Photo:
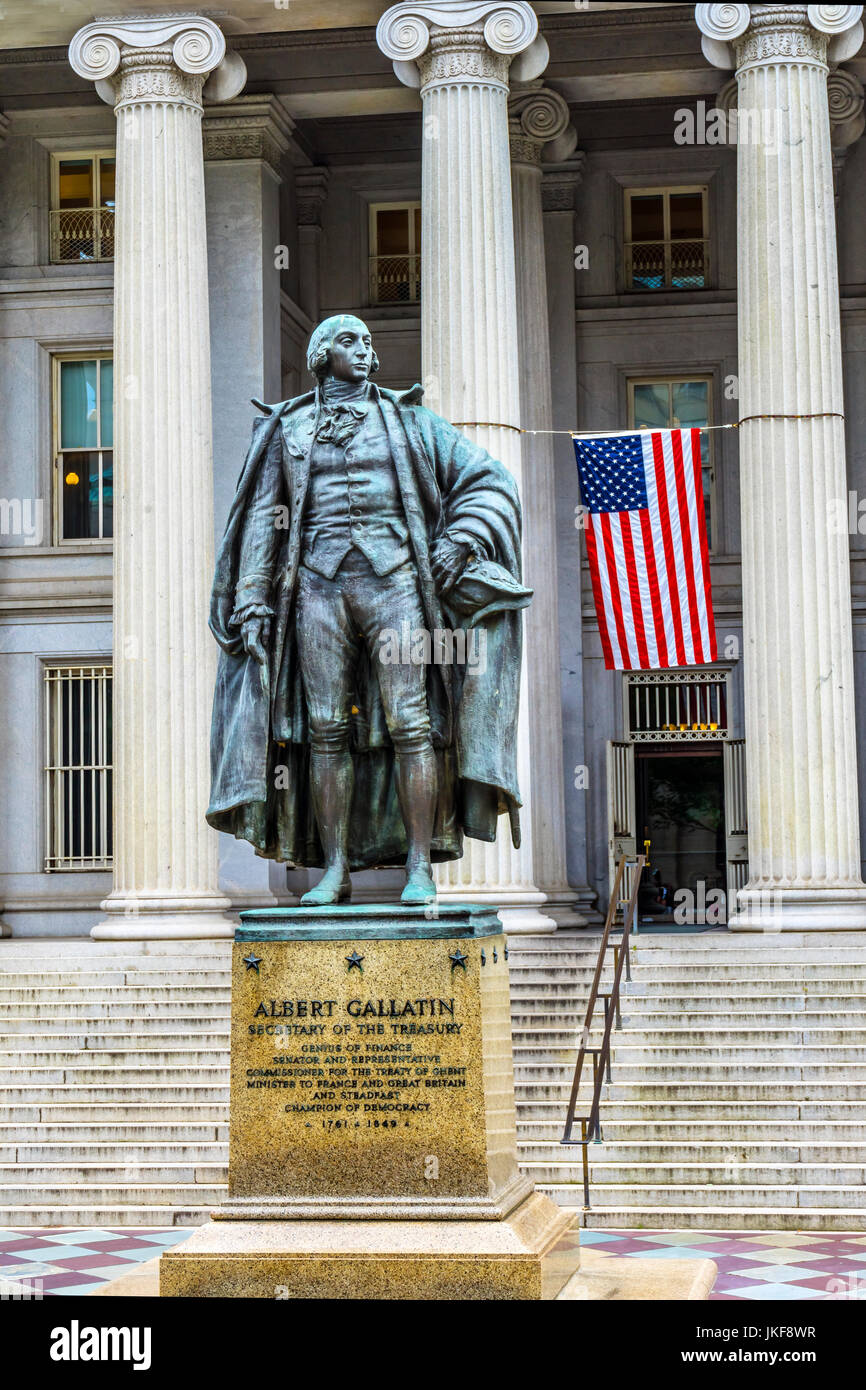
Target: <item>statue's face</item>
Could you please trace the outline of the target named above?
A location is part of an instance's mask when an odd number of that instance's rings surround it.
[[[345,325],[335,336],[330,346],[331,373],[336,379],[347,382],[359,383],[369,377],[372,365],[373,352],[371,335],[365,324],[358,320],[347,320]]]

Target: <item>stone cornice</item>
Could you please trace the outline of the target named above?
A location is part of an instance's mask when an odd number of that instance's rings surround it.
[[[586,155],[579,151],[569,162],[543,170],[542,182],[542,207],[544,212],[575,212],[577,204],[577,194],[582,182],[586,163]]]
[[[295,180],[298,225],[321,228],[322,210],[327,196],[329,180],[329,170],[322,165],[297,171]]]
[[[294,124],[280,99],[271,95],[259,96],[245,95],[223,105],[206,105],[203,125],[204,159],[208,161],[255,159],[265,162],[279,174],[282,170],[283,159],[291,147],[294,133]]]

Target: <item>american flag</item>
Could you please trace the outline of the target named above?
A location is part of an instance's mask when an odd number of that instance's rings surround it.
[[[700,429],[658,431],[574,440],[585,519],[588,558],[606,668],[618,670],[653,669],[702,664],[717,659],[701,469]]]

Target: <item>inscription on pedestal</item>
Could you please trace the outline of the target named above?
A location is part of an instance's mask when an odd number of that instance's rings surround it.
[[[487,938],[483,944],[470,940],[279,941],[236,944],[233,963],[230,1196],[406,1196],[487,1195],[488,1185],[485,1064],[481,1019],[482,974],[488,990],[499,974],[507,1012],[507,979],[502,938]]]

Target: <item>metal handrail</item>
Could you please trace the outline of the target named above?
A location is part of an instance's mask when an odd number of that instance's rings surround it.
[[[610,899],[583,1028],[562,1140],[563,1145],[582,1145],[583,1151],[584,1209],[588,1210],[590,1205],[588,1143],[601,1141],[600,1110],[602,1085],[611,1081],[611,1037],[614,1021],[618,1029],[622,1026],[620,1002],[621,979],[624,965],[627,980],[631,979],[629,956],[629,941],[646,856],[642,854],[629,861],[635,868],[628,900],[621,900],[620,894],[627,862],[625,855],[619,859]],[[593,1096],[589,1115],[580,1117],[581,1135],[579,1139],[572,1138],[577,1101],[586,1055],[592,1056],[593,1074]],[[620,902],[624,907],[622,940],[614,946],[614,979],[611,991],[602,993],[599,989],[611,932]],[[603,999],[605,1022],[601,1048],[589,1048],[589,1042],[596,1004],[599,998]]]

